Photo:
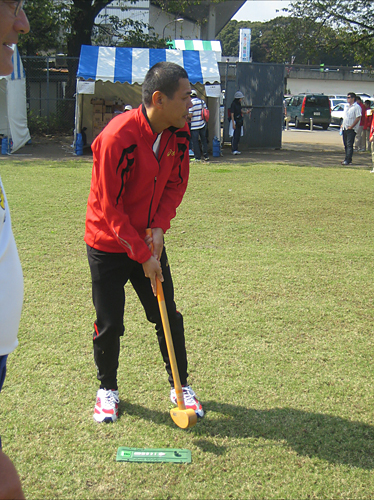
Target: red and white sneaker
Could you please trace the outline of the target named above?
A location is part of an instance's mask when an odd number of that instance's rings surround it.
[[[198,399],[196,395],[192,389],[189,385],[182,387],[183,392],[184,402],[186,409],[193,409],[197,415],[197,416],[202,418],[204,415],[204,411],[201,404]],[[175,389],[171,388],[170,399],[173,404],[177,405],[177,401]]]
[[[107,422],[105,423],[115,422],[118,418],[119,395],[118,390],[111,390],[99,389],[97,393],[95,409],[94,410],[94,419],[98,422]]]

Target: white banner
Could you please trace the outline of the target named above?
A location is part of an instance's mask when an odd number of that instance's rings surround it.
[[[250,62],[250,51],[251,33],[251,29],[247,28],[244,28],[240,29],[240,35],[239,56],[239,62]]]
[[[95,82],[86,81],[78,80],[77,83],[77,90],[78,94],[94,94],[95,92]]]
[[[214,97],[219,98],[221,95],[221,86],[219,85],[205,85],[205,93],[207,97]]]

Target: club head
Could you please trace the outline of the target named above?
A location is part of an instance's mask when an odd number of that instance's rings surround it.
[[[197,422],[197,415],[194,410],[190,409],[186,409],[182,410],[178,408],[173,408],[170,412],[171,417],[175,424],[182,429],[186,429],[194,426]]]

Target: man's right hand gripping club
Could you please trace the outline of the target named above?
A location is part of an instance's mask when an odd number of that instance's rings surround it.
[[[147,229],[147,235],[145,241],[153,255],[152,257],[142,264],[145,276],[149,278],[151,282],[152,289],[155,296],[157,292],[156,277],[162,282],[164,281],[160,261],[161,255],[163,250],[164,238],[164,231],[160,228],[153,228],[150,233]]]

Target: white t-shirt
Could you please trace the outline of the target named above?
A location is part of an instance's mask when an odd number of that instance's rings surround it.
[[[14,350],[18,344],[17,336],[21,314],[23,299],[23,279],[22,270],[11,226],[10,214],[4,189],[0,177],[0,356],[8,354]]]
[[[355,102],[354,104],[350,106],[347,104],[344,108],[343,123],[342,125],[345,130],[349,127],[351,127],[356,119],[356,118],[361,117],[362,113],[361,107],[360,107],[358,103]],[[357,131],[360,125],[360,119],[356,125],[355,125],[354,129],[357,133]]]
[[[192,105],[192,109],[191,107],[189,111],[192,115],[191,120],[191,130],[197,130],[202,128],[205,126],[205,122],[202,117],[202,110],[203,108],[207,109],[206,103],[202,100],[196,97],[195,97],[191,99]]]

